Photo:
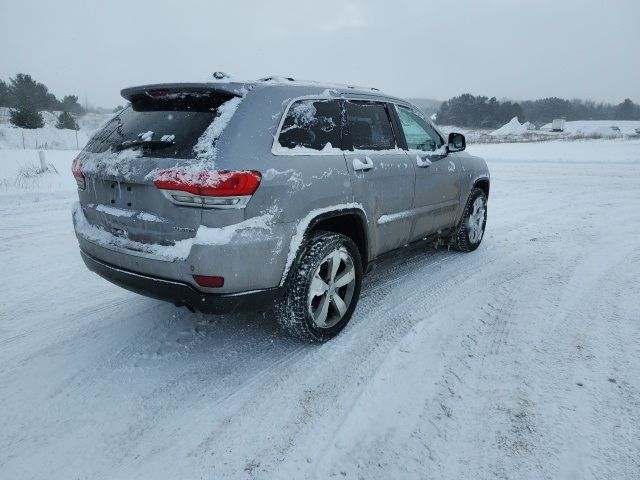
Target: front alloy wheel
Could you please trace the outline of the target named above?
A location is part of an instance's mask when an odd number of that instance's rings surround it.
[[[477,244],[481,241],[484,231],[485,220],[486,212],[486,199],[482,196],[478,196],[473,203],[472,210],[468,220],[469,237],[470,243]]]
[[[487,218],[487,197],[483,190],[475,187],[470,193],[461,218],[457,228],[451,238],[451,243],[453,247],[460,251],[469,252],[477,249],[481,242],[484,235]]]

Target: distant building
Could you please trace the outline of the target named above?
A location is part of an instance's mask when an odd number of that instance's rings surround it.
[[[565,127],[565,120],[563,119],[554,119],[552,122],[552,131],[555,132],[563,132]]]

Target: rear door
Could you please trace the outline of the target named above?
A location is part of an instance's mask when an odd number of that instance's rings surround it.
[[[364,100],[347,100],[345,105],[347,129],[345,155],[352,180],[352,184],[355,200],[363,205],[368,215],[373,217],[368,219],[374,225],[374,235],[372,239],[372,247],[374,256],[402,246],[409,241],[412,224],[410,213],[412,207],[415,177],[414,167],[406,153],[398,147],[391,120],[390,105],[384,102]]]
[[[412,209],[415,215],[415,222],[411,240],[416,240],[435,233],[452,225],[460,196],[459,166],[455,155],[447,154],[445,142],[432,126],[416,111],[406,106],[396,105],[396,111],[401,129],[406,141],[407,148],[407,156],[415,167],[416,171],[415,190]]]
[[[80,192],[80,200],[88,221],[119,237],[146,244],[172,245],[177,241],[193,237],[201,222],[202,209],[176,205],[153,185],[154,179],[162,170],[198,166],[213,169],[213,164],[206,154],[214,148],[213,141],[204,134],[216,119],[218,107],[235,97],[222,93],[186,93],[161,91],[157,96],[146,95],[134,101],[107,123],[99,133],[94,136],[79,157],[86,180],[86,189]]]

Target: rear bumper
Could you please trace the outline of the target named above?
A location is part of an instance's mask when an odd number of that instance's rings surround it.
[[[86,266],[92,271],[111,282],[126,289],[149,297],[171,302],[179,306],[186,306],[203,313],[212,313],[216,314],[270,309],[283,294],[282,287],[229,294],[220,294],[204,293],[197,290],[192,286],[181,282],[159,278],[126,270],[100,260],[81,250],[81,255]]]

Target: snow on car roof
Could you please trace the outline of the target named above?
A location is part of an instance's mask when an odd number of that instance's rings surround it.
[[[132,95],[142,93],[146,91],[160,89],[179,90],[184,89],[195,92],[210,89],[241,96],[249,89],[259,86],[265,87],[274,86],[286,86],[304,88],[316,88],[328,95],[347,95],[351,94],[368,95],[390,99],[397,101],[406,102],[405,100],[386,94],[374,87],[369,87],[347,84],[296,79],[292,77],[277,75],[271,75],[255,80],[244,80],[235,78],[222,72],[215,72],[211,77],[201,82],[162,83],[136,86],[123,89],[120,94],[126,99],[130,99]]]

